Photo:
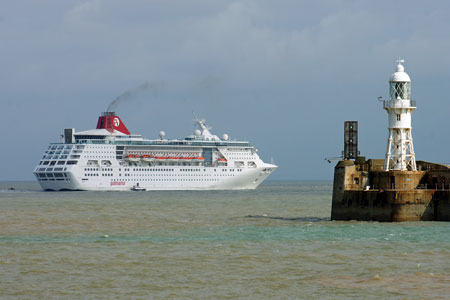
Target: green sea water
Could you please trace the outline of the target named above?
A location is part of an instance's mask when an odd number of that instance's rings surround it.
[[[407,222],[403,223],[351,222],[330,222],[332,185],[328,182],[290,182],[270,181],[253,191],[84,192],[42,192],[35,182],[0,182],[0,299],[450,299],[450,224],[445,222]],[[7,190],[12,185],[16,190]]]

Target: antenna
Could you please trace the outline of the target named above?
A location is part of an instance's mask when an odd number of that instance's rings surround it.
[[[202,128],[203,128],[205,121],[206,120],[200,120],[195,112],[196,111],[192,111],[194,118],[194,124],[198,125]]]
[[[403,58],[402,60],[399,56],[398,60],[395,61],[399,64],[401,64],[405,62],[405,61]]]
[[[196,113],[194,112],[196,111],[192,111],[192,113],[194,117],[194,121],[196,124],[199,120]]]
[[[206,125],[206,121],[205,119],[199,120],[201,119],[198,119],[197,115],[193,110],[194,120],[194,124],[199,126],[202,130],[208,130],[208,131],[212,129],[212,127]]]

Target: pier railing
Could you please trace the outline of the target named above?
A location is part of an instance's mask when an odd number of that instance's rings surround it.
[[[396,188],[395,186],[381,185],[366,186],[365,191],[402,191],[419,190],[423,190],[450,191],[450,182],[449,184],[443,183],[438,183],[434,184],[420,184],[413,189],[407,188]]]

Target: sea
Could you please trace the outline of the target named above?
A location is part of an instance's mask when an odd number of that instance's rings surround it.
[[[330,220],[332,183],[328,181],[267,181],[255,190],[233,191],[68,192],[42,192],[36,182],[0,182],[0,299],[450,299],[450,222],[415,222],[389,223]]]

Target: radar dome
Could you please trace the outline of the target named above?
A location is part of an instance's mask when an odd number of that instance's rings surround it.
[[[164,131],[160,131],[159,135],[161,139],[165,139],[164,138],[166,134]]]
[[[229,136],[227,134],[223,134],[222,139],[222,140],[226,140],[225,141],[229,139]]]
[[[197,137],[200,137],[201,135],[201,131],[198,129],[194,131],[194,135]]]

